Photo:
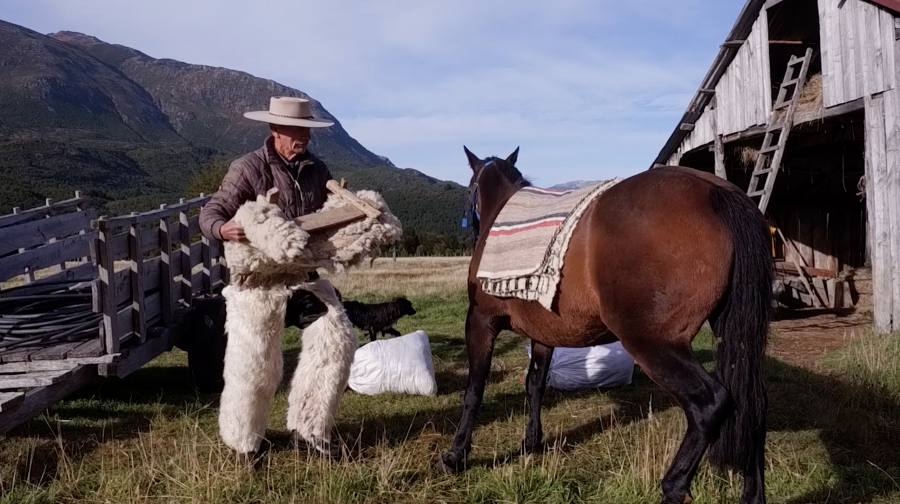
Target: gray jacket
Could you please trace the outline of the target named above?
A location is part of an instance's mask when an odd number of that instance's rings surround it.
[[[272,187],[277,187],[279,191],[278,205],[290,219],[317,211],[323,206],[327,196],[326,182],[332,177],[326,165],[308,150],[293,160],[289,167],[274,149],[273,137],[269,136],[261,148],[245,155],[232,162],[218,190],[201,210],[199,218],[199,224],[202,234],[210,239],[222,240],[220,229],[222,225],[231,219],[242,204],[249,200],[255,200],[257,195],[264,194]]]

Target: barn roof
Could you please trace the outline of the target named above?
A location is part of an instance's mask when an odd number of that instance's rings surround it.
[[[675,153],[690,131],[681,129],[680,124],[695,124],[714,95],[708,90],[714,90],[719,81],[737,54],[743,42],[750,34],[754,23],[758,17],[760,12],[767,3],[774,3],[779,0],[747,0],[730,32],[721,46],[719,52],[697,91],[691,100],[682,118],[652,164],[665,164],[674,152]],[[900,13],[900,0],[867,0],[873,3],[880,5],[895,12]]]

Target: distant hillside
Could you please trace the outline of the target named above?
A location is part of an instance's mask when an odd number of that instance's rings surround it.
[[[154,58],[135,49],[108,43],[87,35],[64,31],[47,36],[0,20],[0,164],[0,214],[8,213],[11,206],[32,207],[42,203],[45,198],[64,199],[81,189],[105,213],[116,213],[148,209],[187,196],[188,188],[205,166],[225,166],[230,160],[261,145],[268,132],[267,125],[243,119],[243,111],[266,109],[271,95],[309,97],[315,114],[336,122],[332,128],[314,130],[310,149],[325,161],[335,175],[347,178],[354,188],[371,188],[382,192],[394,212],[401,217],[409,236],[432,241],[425,249],[439,248],[434,240],[444,240],[447,246],[457,245],[467,235],[458,227],[466,192],[458,184],[436,180],[411,169],[397,170],[387,158],[371,152],[350,136],[322,104],[301,91],[239,71]],[[414,252],[419,246],[415,240],[407,244]]]
[[[555,185],[548,189],[566,190],[570,190],[582,188],[592,185],[597,183],[601,181],[589,181],[580,180],[576,181],[572,181]]]

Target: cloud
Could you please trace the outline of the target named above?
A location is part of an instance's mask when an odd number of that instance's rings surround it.
[[[0,6],[0,17],[45,32],[65,29],[85,32],[109,42],[131,46],[153,56],[237,69],[301,89],[319,100],[361,144],[403,166],[410,166],[438,177],[457,172],[463,142],[501,153],[523,145],[522,159],[550,183],[589,177],[585,170],[641,170],[652,161],[689,101],[743,2],[739,0],[649,0],[626,2],[609,0],[495,1],[333,0],[328,2],[285,0],[155,0],[149,3],[114,0],[30,0],[25,8],[14,2]]]

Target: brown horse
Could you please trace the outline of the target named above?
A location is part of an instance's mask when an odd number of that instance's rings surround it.
[[[662,482],[663,503],[682,504],[690,499],[690,484],[708,446],[713,465],[741,470],[744,480],[742,504],[764,503],[764,452],[767,399],[762,368],[771,312],[773,270],[767,224],[751,199],[734,185],[710,174],[681,167],[660,167],[629,177],[608,189],[584,212],[570,239],[552,312],[533,301],[486,295],[476,277],[486,240],[478,238],[469,269],[468,286],[469,306],[464,333],[470,371],[461,418],[450,450],[439,458],[437,469],[454,473],[464,467],[489,371],[495,339],[501,330],[511,330],[531,339],[533,351],[525,386],[530,412],[523,448],[530,451],[539,449],[543,437],[539,411],[554,347],[582,347],[619,341],[647,375],[675,398],[687,417],[688,427],[681,445]],[[506,159],[480,159],[465,149],[473,174],[469,187],[470,201],[482,232],[488,230],[507,200],[519,189],[530,184],[514,166],[519,149]],[[706,319],[710,321],[716,337],[716,378],[707,373],[693,354],[690,344]]]

